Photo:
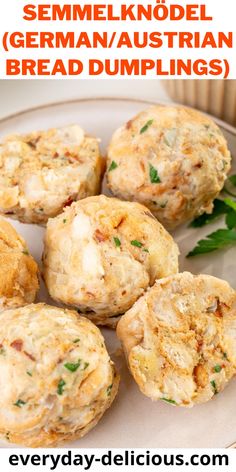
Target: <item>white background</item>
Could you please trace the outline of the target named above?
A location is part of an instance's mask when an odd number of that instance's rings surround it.
[[[226,0],[223,2],[219,0],[199,0],[199,3],[207,3],[208,14],[214,16],[214,22],[207,22],[193,21],[187,22],[183,21],[171,22],[167,21],[163,22],[130,21],[124,22],[106,22],[98,21],[95,25],[91,22],[86,23],[74,22],[52,22],[47,21],[41,22],[30,22],[22,20],[22,9],[25,4],[30,3],[78,3],[78,0],[71,0],[67,2],[63,0],[53,0],[49,1],[41,0],[10,0],[0,2],[0,31],[33,31],[37,30],[62,31],[70,31],[74,29],[78,32],[82,30],[89,32],[93,30],[98,31],[110,30],[111,31],[149,31],[153,30],[162,31],[206,31],[235,31],[235,0]],[[151,58],[153,59],[162,58],[167,66],[170,58],[196,59],[200,58],[208,60],[215,57],[228,59],[231,63],[231,73],[229,78],[236,78],[236,64],[234,50],[226,48],[217,51],[211,48],[207,48],[201,51],[197,49],[154,49],[150,48],[140,49],[136,51],[128,49],[100,49],[94,52],[85,48],[75,51],[70,49],[56,50],[51,49],[47,50],[32,49],[27,51],[24,49],[18,49],[5,53],[1,45],[0,53],[3,59],[0,62],[0,78],[6,77],[5,70],[5,57],[21,58],[25,57],[35,59],[38,57],[44,58],[51,57],[52,61],[57,57],[61,56],[65,61],[69,58],[80,59],[86,64],[89,56],[95,58],[103,59],[107,57],[132,59],[135,55],[138,58]],[[81,0],[79,4],[88,3],[114,3],[118,9],[120,2],[115,0]],[[170,0],[166,0],[166,4],[173,3],[179,3],[183,5],[189,3],[198,3],[193,0]],[[142,3],[151,3],[156,4],[155,0],[142,0]],[[150,71],[149,78],[156,78],[155,71]],[[83,78],[88,77],[87,67],[84,68]],[[124,3],[131,4],[131,0],[124,0]],[[101,78],[106,78],[105,74],[97,76]],[[132,3],[138,3],[140,0],[133,0]],[[109,80],[114,80],[111,76]],[[97,81],[97,77],[93,78]]]

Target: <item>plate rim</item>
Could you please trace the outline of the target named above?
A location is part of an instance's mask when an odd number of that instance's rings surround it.
[[[204,112],[195,108],[184,105],[177,102],[157,101],[134,98],[120,97],[106,97],[102,96],[100,97],[88,97],[72,99],[68,100],[56,101],[45,103],[31,107],[23,109],[19,111],[5,116],[0,119],[0,125],[5,124],[6,122],[16,118],[18,118],[29,113],[44,110],[58,106],[77,104],[88,102],[107,101],[121,101],[131,103],[137,103],[149,105],[170,106],[181,106],[187,108],[191,108],[196,110],[210,117],[214,121],[222,128],[234,136],[236,136],[236,128],[224,121],[210,114]]]

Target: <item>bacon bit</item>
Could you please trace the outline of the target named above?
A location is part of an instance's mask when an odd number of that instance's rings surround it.
[[[132,124],[133,120],[129,120],[126,124],[126,129],[129,130],[132,126]]]
[[[125,290],[124,290],[122,291],[122,295],[124,295],[128,292]]]
[[[121,217],[120,221],[119,222],[119,223],[114,226],[114,229],[116,229],[122,225],[126,219],[126,218],[125,216]]]
[[[21,350],[22,352],[23,342],[21,339],[16,339],[18,340],[14,340],[10,345],[11,347],[20,352]]]
[[[7,212],[4,214],[9,215],[13,215],[15,213],[13,212],[9,211],[11,212]]]
[[[54,152],[56,153],[53,155],[53,158],[58,158],[59,157],[59,153],[58,152]]]
[[[140,163],[140,166],[143,172],[145,172],[145,166],[142,160]]]
[[[26,143],[27,145],[33,149],[36,149],[36,146],[39,140],[40,140],[40,136],[38,136],[38,137],[27,142]]]
[[[23,351],[26,356],[33,361],[36,361],[35,357],[27,352],[25,351]]]
[[[99,242],[104,242],[107,238],[99,229],[96,229],[95,233],[94,231],[94,235],[95,239]]]
[[[203,365],[199,364],[194,369],[193,373],[194,379],[197,385],[203,388],[205,387],[208,381],[208,376],[205,368]]]
[[[202,348],[203,344],[203,340],[198,340],[197,343],[197,352],[200,352]]]
[[[198,169],[202,168],[203,164],[201,163],[196,163],[198,164],[194,165],[194,168],[200,168]]]
[[[215,312],[214,313],[216,317],[221,318],[223,317],[222,309],[222,305],[219,299],[217,301],[217,308]]]
[[[0,349],[3,348],[3,344],[0,344]]]
[[[64,204],[63,207],[71,206],[74,201],[75,200],[71,197],[70,196]]]

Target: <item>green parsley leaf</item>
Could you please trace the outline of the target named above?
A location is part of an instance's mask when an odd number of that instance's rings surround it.
[[[131,246],[132,245],[136,247],[141,248],[143,245],[140,241],[136,240],[132,240],[131,242]]]
[[[64,392],[64,387],[66,384],[66,383],[62,378],[59,382],[57,387],[57,391],[58,395],[62,395]]]
[[[174,400],[162,397],[161,400],[165,401],[166,402],[171,404],[175,404],[176,406],[176,402]]]
[[[29,255],[29,251],[26,249],[25,248],[22,252],[23,254],[28,255]]]
[[[212,213],[210,214],[205,213],[200,216],[191,222],[190,227],[197,228],[199,228],[211,223],[222,215],[227,213],[229,210],[228,206],[224,201],[217,199],[214,202],[214,208]]]
[[[110,396],[111,395],[111,391],[112,391],[113,384],[112,384],[108,386],[107,391],[107,395]]]
[[[119,238],[117,237],[115,237],[113,238],[115,243],[116,247],[120,247],[121,246],[121,242]]]
[[[231,175],[227,180],[224,187],[224,191],[229,195],[235,197],[236,197],[236,175]]]
[[[236,202],[229,198],[225,198],[227,199],[224,199],[225,204],[231,208],[235,211],[236,211]]]
[[[75,372],[77,371],[81,364],[81,360],[79,359],[77,363],[68,363],[64,364],[64,367],[71,372]]]
[[[218,364],[214,366],[214,371],[217,373],[221,372],[222,368],[219,364]]]
[[[216,382],[213,380],[210,382],[212,387],[213,387],[214,393],[215,395],[218,394],[217,385],[216,387]]]
[[[26,402],[20,399],[18,399],[14,404],[14,406],[16,406],[20,408],[24,405],[26,404]]]
[[[29,371],[27,371],[27,375],[31,377],[32,377],[32,373]]]
[[[146,248],[143,249],[144,252],[149,253],[149,250]]]
[[[63,219],[63,223],[65,224],[67,220],[65,219]]]
[[[236,228],[236,211],[232,210],[226,215],[226,217],[225,221],[228,228],[229,229],[231,229]]]
[[[5,350],[2,346],[2,348],[0,348],[0,355],[4,355],[5,354]]]
[[[118,167],[118,164],[114,161],[112,161],[108,169],[108,172],[112,171]]]
[[[80,342],[80,338],[75,338],[77,339],[73,340],[73,343],[79,343]]]
[[[189,253],[186,257],[192,257],[198,255],[212,252],[218,249],[220,249],[236,244],[236,232],[233,228],[232,230],[228,229],[220,229],[208,235],[206,239],[198,241],[197,246],[191,251]]]
[[[144,126],[140,129],[140,134],[142,134],[147,131],[150,126],[152,125],[154,120],[152,119],[148,121],[147,121]]]
[[[88,368],[89,364],[90,363],[86,362],[84,364],[83,370],[86,370]]]
[[[223,358],[228,360],[228,357],[226,352],[223,353]]]
[[[157,169],[150,164],[149,165],[149,175],[151,183],[161,183],[161,180],[158,174],[158,173]]]

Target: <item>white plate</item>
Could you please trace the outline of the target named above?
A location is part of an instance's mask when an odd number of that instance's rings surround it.
[[[224,392],[215,397],[211,402],[189,409],[175,408],[170,405],[159,402],[154,403],[140,393],[137,386],[129,374],[123,357],[117,356],[115,352],[118,346],[115,333],[109,330],[103,330],[109,350],[120,370],[122,380],[118,396],[113,405],[100,422],[87,436],[76,442],[69,444],[70,447],[103,447],[107,448],[116,447],[143,447],[147,448],[156,447],[224,447],[236,441],[235,420],[235,407],[236,383],[234,379]],[[150,104],[142,101],[115,99],[88,99],[49,105],[23,112],[0,121],[0,136],[14,132],[24,132],[69,124],[77,122],[89,133],[101,138],[102,151],[105,152],[111,134],[117,127]],[[181,250],[180,269],[209,274],[225,279],[235,288],[235,248],[210,255],[187,260],[185,256],[198,240],[223,223],[218,223],[206,228],[197,230],[182,227],[175,232],[174,236]],[[26,225],[13,221],[14,226],[27,241],[31,252],[39,263],[41,259],[43,229],[34,225]],[[232,154],[236,156],[236,130],[225,124],[218,121],[228,141]],[[53,303],[49,298],[42,284],[39,300]]]

